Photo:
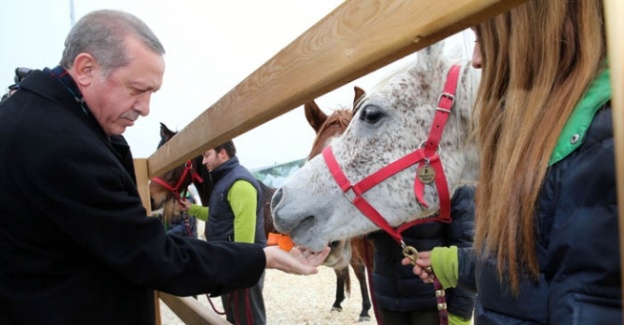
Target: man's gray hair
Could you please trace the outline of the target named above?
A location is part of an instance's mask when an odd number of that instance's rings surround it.
[[[137,17],[126,12],[113,10],[98,10],[90,13],[81,18],[72,28],[65,41],[65,46],[60,65],[67,69],[71,68],[76,57],[81,53],[90,53],[101,67],[105,76],[116,69],[130,63],[127,55],[124,41],[126,37],[133,36],[156,53],[163,55],[165,51],[163,45],[149,27]]]

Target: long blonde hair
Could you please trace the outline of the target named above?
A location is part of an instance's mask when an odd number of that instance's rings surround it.
[[[476,136],[481,152],[481,161],[477,200],[475,248],[481,257],[496,256],[500,282],[508,281],[514,294],[518,294],[520,274],[528,274],[534,281],[540,276],[536,252],[535,214],[538,196],[544,180],[550,157],[561,131],[577,103],[583,96],[589,85],[603,66],[606,51],[602,0],[560,0],[554,1],[532,0],[475,28],[482,56],[482,78],[475,106],[474,117],[477,123]]]

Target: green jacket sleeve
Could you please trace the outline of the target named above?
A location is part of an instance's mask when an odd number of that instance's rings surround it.
[[[208,207],[204,207],[199,205],[193,204],[192,204],[188,211],[188,214],[195,217],[200,220],[207,222],[209,213],[209,211]]]
[[[243,180],[237,180],[231,187],[228,193],[228,200],[234,215],[234,242],[254,243],[255,239],[256,222],[257,216],[256,212],[257,208],[257,191],[250,182]]]
[[[436,276],[444,288],[454,288],[457,284],[459,276],[458,273],[458,259],[457,246],[452,246],[448,247],[435,247],[431,253],[431,264]]]
[[[449,313],[448,317],[449,319],[449,325],[468,325],[472,324],[472,320],[467,318],[465,318]]]

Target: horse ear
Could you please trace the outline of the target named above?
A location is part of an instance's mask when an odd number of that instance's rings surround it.
[[[313,99],[313,101],[309,102],[304,105],[305,115],[308,122],[313,129],[318,133],[321,127],[328,117],[318,106]]]
[[[365,91],[361,88],[356,86],[354,86],[354,90],[355,94],[354,98],[353,107],[355,108],[360,101],[363,100],[364,96],[366,95]]]
[[[165,142],[173,137],[176,133],[176,132],[171,131],[165,124],[161,122],[160,125],[160,130],[161,142]]]
[[[364,90],[362,88],[355,86],[354,87],[354,91],[355,93],[353,105],[352,111],[353,109],[353,113],[355,116],[355,114],[359,108],[359,104],[364,98],[366,94]]]
[[[444,40],[441,40],[418,52],[418,62],[422,64],[429,65],[436,62],[442,62],[441,58],[443,57],[444,47]]]

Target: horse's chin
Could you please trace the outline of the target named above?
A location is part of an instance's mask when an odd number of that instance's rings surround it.
[[[330,243],[330,247],[331,249],[329,254],[325,260],[322,264],[325,266],[338,270],[343,269],[348,266],[351,259],[351,252],[350,241],[346,240],[341,241],[335,241]]]
[[[291,238],[295,244],[297,246],[302,250],[306,250],[315,253],[321,252],[324,248],[328,246],[328,242],[318,239],[320,240],[301,240],[297,237],[291,234]]]

